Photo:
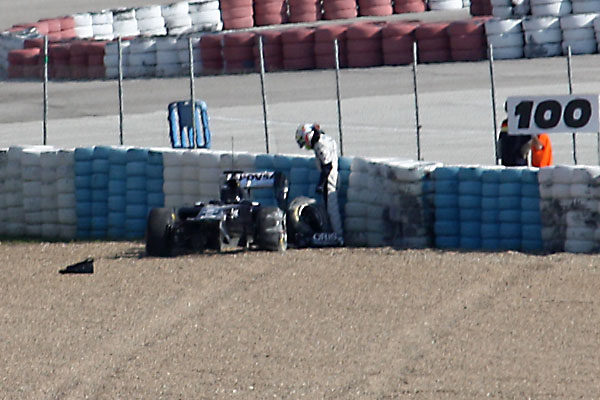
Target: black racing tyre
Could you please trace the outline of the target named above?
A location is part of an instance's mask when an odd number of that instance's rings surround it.
[[[287,248],[287,239],[286,220],[284,212],[280,208],[272,206],[264,206],[259,209],[257,219],[257,231],[255,240],[261,249],[273,251],[285,251]]]
[[[316,200],[308,197],[300,196],[292,200],[287,211],[287,225],[288,235],[293,241],[297,236],[310,237],[315,233],[327,231],[328,225],[328,219],[325,210],[317,204]]]
[[[171,230],[175,221],[175,214],[172,209],[164,208],[152,208],[147,219],[146,234],[146,251],[149,256],[166,257],[171,256],[172,246],[172,239]]]

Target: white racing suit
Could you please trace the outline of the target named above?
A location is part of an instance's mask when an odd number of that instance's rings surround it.
[[[341,218],[339,209],[337,193],[338,165],[337,144],[333,138],[320,132],[314,134],[312,144],[316,156],[317,166],[321,173],[317,188],[317,192],[321,192],[323,197],[332,230],[338,237],[341,243],[343,243],[343,231]]]

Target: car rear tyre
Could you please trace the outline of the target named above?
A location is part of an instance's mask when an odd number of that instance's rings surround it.
[[[146,251],[149,256],[166,257],[171,256],[172,244],[171,229],[175,221],[175,216],[173,210],[166,208],[155,208],[151,210],[147,220],[146,233]]]
[[[326,231],[328,226],[327,220],[327,215],[324,209],[318,205],[315,199],[300,196],[291,201],[287,211],[287,225],[288,235],[295,243],[297,236],[306,237],[311,237],[314,233]]]
[[[259,209],[257,220],[257,242],[260,248],[263,249],[273,251],[285,251],[287,248],[287,235],[285,214],[280,208],[272,206],[266,206]]]

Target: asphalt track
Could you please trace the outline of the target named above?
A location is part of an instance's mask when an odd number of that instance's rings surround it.
[[[417,74],[421,159],[449,164],[494,164],[494,136],[489,62],[422,64],[418,66]],[[342,137],[344,156],[418,158],[412,66],[340,70]],[[302,122],[319,121],[327,132],[339,138],[335,72],[331,70],[270,73],[266,77],[269,152],[274,153],[301,153],[291,138],[296,126]],[[48,89],[49,98],[47,144],[62,147],[119,144],[118,96],[117,81],[50,82]],[[266,141],[259,74],[198,77],[195,84],[196,96],[208,103],[214,150],[266,152]],[[157,147],[168,146],[167,106],[169,102],[190,98],[190,84],[187,78],[125,80],[124,86],[124,145]],[[523,94],[532,95],[568,94],[567,60],[564,56],[544,59],[498,60],[494,66],[498,125],[503,117],[502,103],[507,96]],[[0,146],[43,144],[43,87],[41,82],[0,81]],[[137,1],[124,2],[103,0],[98,2],[67,0],[48,2],[37,0],[27,2],[25,7],[8,7],[5,0],[0,7],[0,27],[7,28],[16,23],[105,8],[162,3]],[[600,83],[597,79],[599,55],[573,56],[572,63],[574,93],[600,93]],[[576,152],[578,164],[598,165],[598,140],[596,134],[577,134]],[[552,138],[556,164],[573,164],[572,134],[554,134]],[[393,18],[431,20],[448,20],[468,17],[465,9],[458,12],[411,14]]]

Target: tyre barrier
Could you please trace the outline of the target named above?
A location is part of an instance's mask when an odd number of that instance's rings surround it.
[[[541,169],[446,165],[393,159],[366,159],[355,157],[339,157],[338,197],[348,246],[392,246],[400,248],[425,248],[504,251],[593,253],[600,252],[600,225],[597,216],[600,205],[600,192],[596,184],[600,178],[600,167],[558,165]],[[71,149],[57,149],[49,146],[12,147],[0,151],[0,236],[23,237],[51,240],[136,240],[144,237],[147,213],[154,207],[176,207],[218,199],[223,170],[270,170],[283,172],[289,179],[289,199],[303,196],[320,198],[313,192],[320,175],[313,157],[305,156],[218,152],[206,150],[151,149],[116,146],[100,146]],[[272,189],[256,189],[251,192],[253,200],[269,205],[276,205]]]

